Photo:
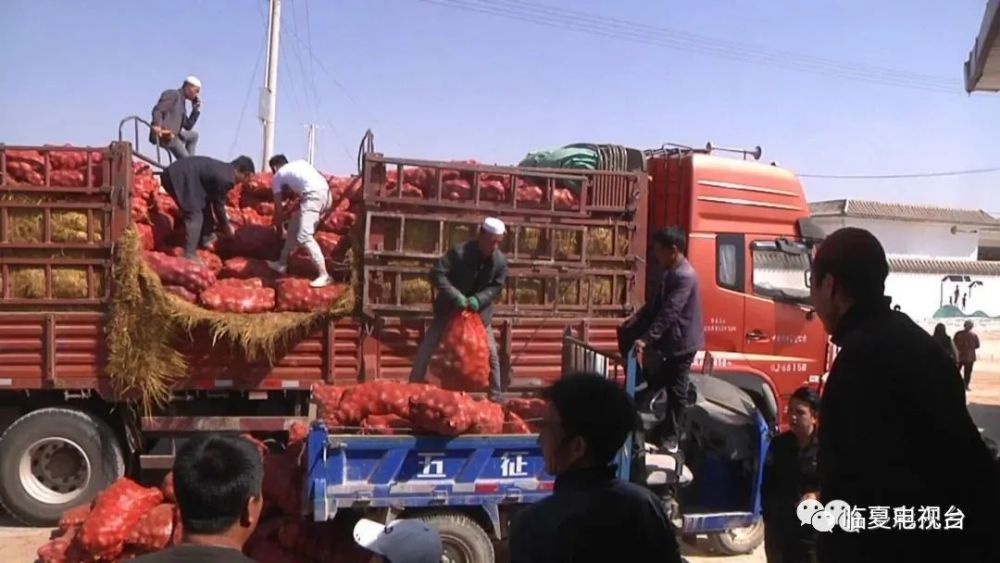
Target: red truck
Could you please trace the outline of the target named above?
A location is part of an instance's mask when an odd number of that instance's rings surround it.
[[[746,389],[775,428],[782,424],[785,399],[802,384],[818,384],[827,364],[827,337],[806,303],[809,256],[804,239],[819,236],[810,223],[802,186],[794,174],[777,166],[713,155],[712,150],[675,147],[634,153],[640,165],[622,171],[535,169],[389,158],[373,152],[363,155],[364,200],[355,248],[362,251],[358,310],[351,318],[331,319],[293,345],[274,362],[244,360],[232,343],[185,343],[190,368],[176,384],[169,404],[144,417],[114,390],[106,371],[114,246],[129,224],[134,154],[129,143],[117,142],[105,147],[0,147],[0,502],[15,518],[31,524],[53,524],[65,509],[90,499],[122,473],[169,468],[177,439],[207,430],[281,434],[294,422],[310,419],[310,385],[404,378],[430,316],[428,304],[406,299],[407,281],[424,278],[431,261],[488,215],[501,215],[511,227],[506,247],[511,275],[494,320],[507,395],[531,392],[559,377],[561,342],[567,329],[600,350],[617,350],[616,326],[640,305],[659,274],[647,265],[646,239],[652,229],[679,224],[690,233],[689,257],[702,279],[707,348],[695,366]],[[443,176],[453,172],[471,177],[471,197],[465,201],[410,201],[393,183],[411,170],[429,171],[440,189]],[[511,185],[527,177],[543,191],[535,205],[519,205],[517,197],[489,201],[481,195],[498,178]],[[28,187],[14,175],[17,151],[37,151],[45,157],[40,181]],[[83,150],[88,154],[78,182],[61,178],[51,167],[66,152]],[[54,219],[69,212],[85,218],[84,236],[66,240],[57,236]],[[58,277],[70,269],[87,281],[80,292],[60,295]],[[574,184],[578,202],[561,206],[554,196],[556,185]],[[37,217],[35,237],[25,237],[17,216]],[[38,287],[24,294],[23,275],[37,275]],[[423,248],[406,244],[414,237],[424,240]],[[556,240],[577,241],[556,251]],[[595,246],[589,241],[599,232],[604,243]]]

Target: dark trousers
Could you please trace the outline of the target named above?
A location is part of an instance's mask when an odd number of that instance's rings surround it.
[[[653,428],[652,439],[659,441],[678,441],[680,436],[682,417],[685,411],[690,404],[689,396],[690,384],[690,368],[694,358],[694,352],[677,356],[671,356],[663,355],[659,366],[649,372],[647,379],[649,388],[647,392],[650,397],[663,388],[667,391],[666,411],[662,421]]]
[[[214,233],[216,225],[214,215],[208,206],[204,210],[188,211],[183,212],[186,230],[186,234],[184,255],[186,258],[193,259],[197,256],[197,249],[203,240]]]
[[[974,362],[963,362],[959,364],[963,374],[964,382],[965,386],[967,389],[970,387],[972,374],[973,370]]]

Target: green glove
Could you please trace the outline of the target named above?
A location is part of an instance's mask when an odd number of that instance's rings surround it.
[[[455,303],[456,307],[462,310],[466,309],[468,306],[468,300],[465,296],[460,294],[455,297]]]
[[[468,299],[468,308],[475,312],[479,312],[480,304],[478,298],[474,296]]]

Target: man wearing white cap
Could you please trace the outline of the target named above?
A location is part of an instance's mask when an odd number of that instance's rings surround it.
[[[358,545],[380,556],[383,563],[440,563],[442,554],[442,544],[438,531],[418,520],[395,520],[386,526],[372,520],[362,519],[356,523],[353,534],[355,541]]]
[[[201,101],[200,97],[201,83],[196,76],[188,76],[184,81],[181,88],[167,90],[162,93],[159,100],[152,110],[151,130],[149,139],[151,143],[156,144],[167,149],[178,159],[194,155],[199,135],[193,128],[200,114]],[[192,105],[191,113],[187,114],[185,101],[190,101]]]
[[[447,322],[455,311],[470,310],[479,313],[486,327],[490,352],[490,400],[500,400],[500,367],[497,347],[491,326],[493,302],[505,287],[508,268],[507,261],[500,248],[507,228],[501,219],[491,217],[485,219],[480,227],[478,237],[453,248],[441,257],[430,272],[431,281],[437,291],[437,295],[433,305],[434,318],[418,350],[409,378],[411,382],[424,382],[429,361],[438,348]]]

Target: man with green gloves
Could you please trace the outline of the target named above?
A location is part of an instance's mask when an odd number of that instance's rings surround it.
[[[434,318],[417,352],[409,379],[412,382],[425,382],[428,364],[438,348],[444,331],[453,314],[463,310],[477,311],[485,324],[490,351],[490,400],[500,400],[500,368],[497,347],[491,326],[494,300],[499,296],[505,285],[508,268],[507,261],[500,249],[506,229],[501,219],[491,217],[483,221],[477,238],[466,242],[453,248],[441,257],[430,271],[430,278],[437,292],[433,306]]]

